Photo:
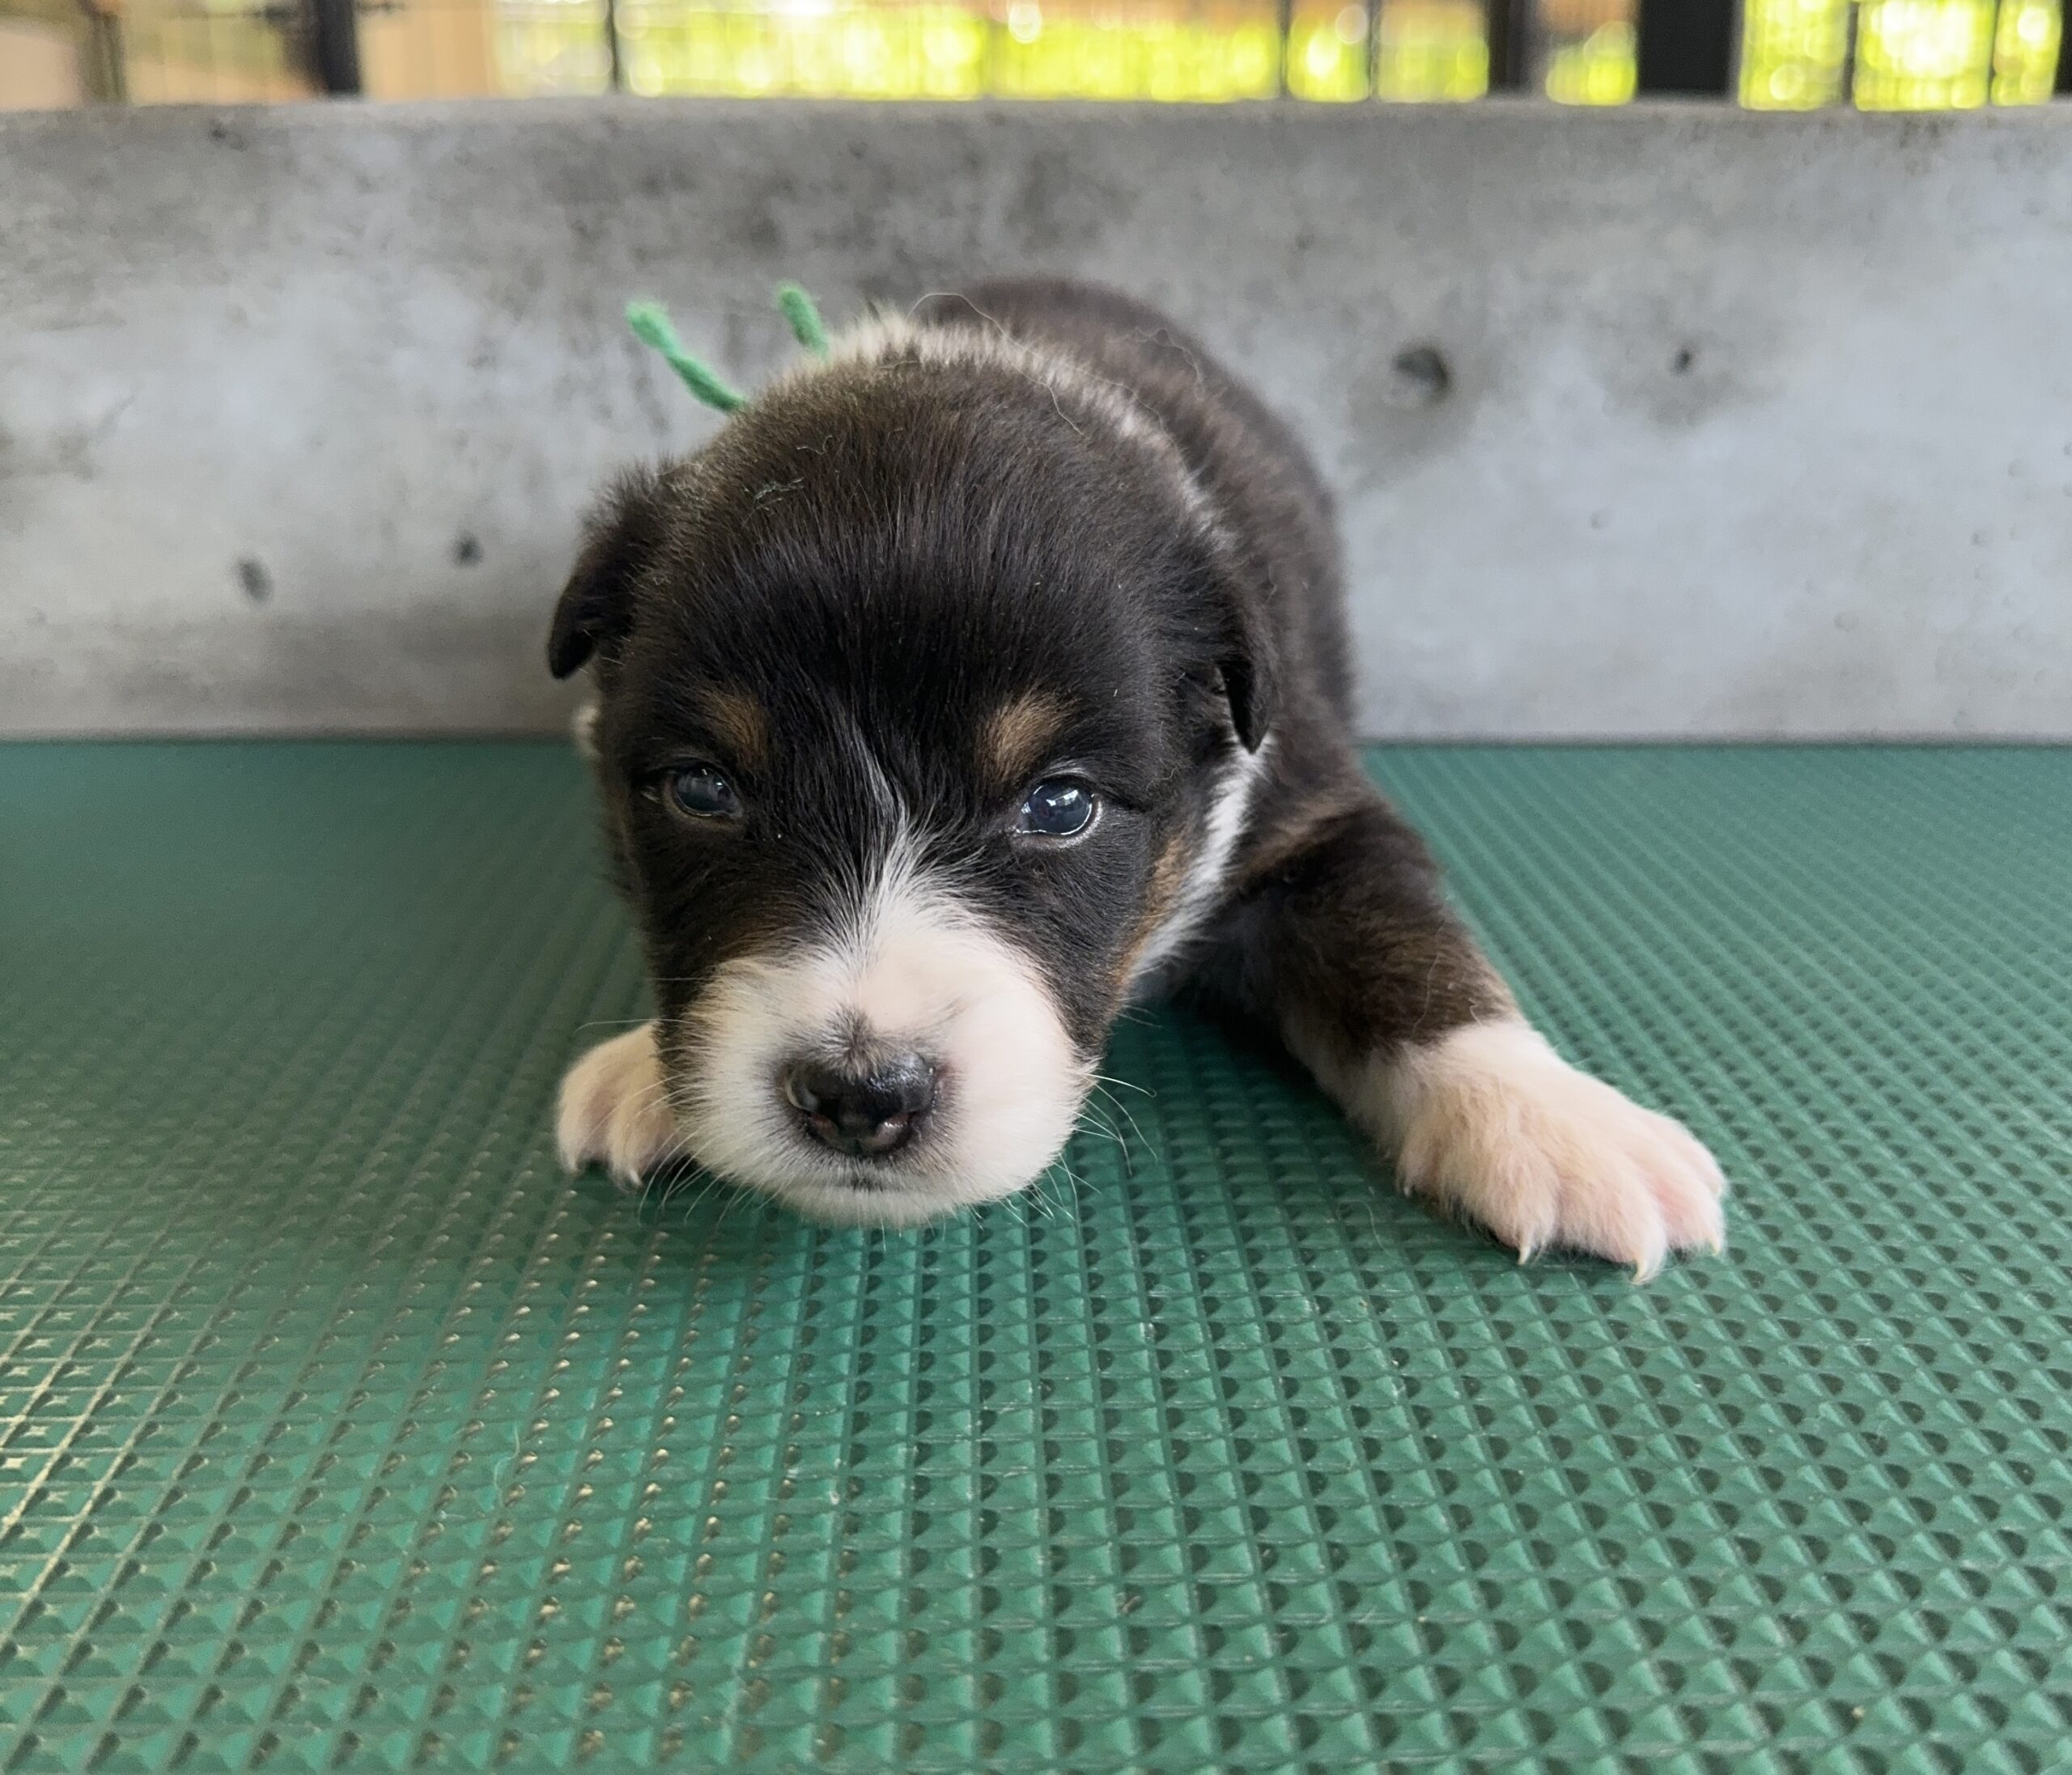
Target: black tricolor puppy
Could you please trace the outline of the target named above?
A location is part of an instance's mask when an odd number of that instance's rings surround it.
[[[1531,1028],[1448,904],[1427,850],[1365,779],[1352,752],[1340,560],[1328,494],[1290,434],[1194,341],[1161,315],[1113,292],[1056,282],[982,285],[857,327],[750,403],[696,456],[622,479],[595,520],[551,631],[553,671],[597,670],[594,747],[611,847],[647,945],[658,1016],[584,1057],[563,1084],[558,1139],[571,1167],[597,1159],[627,1179],[683,1157],[824,1218],[901,1225],[1018,1191],[1053,1163],[1074,1124],[1110,1024],[1132,999],[1187,979],[1267,1021],[1392,1160],[1404,1186],[1476,1220],[1522,1253],[1565,1245],[1653,1272],[1670,1250],[1722,1243],[1721,1173],[1686,1131],[1569,1067]]]

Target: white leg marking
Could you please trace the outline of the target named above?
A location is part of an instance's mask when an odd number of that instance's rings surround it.
[[[667,1093],[652,1022],[594,1047],[571,1068],[561,1085],[557,1119],[557,1143],[562,1162],[571,1173],[599,1162],[621,1183],[635,1183],[656,1166],[684,1154],[681,1133]]]
[[[1723,1176],[1709,1153],[1677,1122],[1646,1110],[1563,1061],[1543,1038],[1520,1021],[1473,1025],[1386,1059],[1377,1058],[1336,1079],[1318,1069],[1352,1115],[1393,1153],[1403,1189],[1433,1197],[1479,1221],[1526,1259],[1546,1247],[1572,1248],[1633,1267],[1637,1280],[1654,1276],[1671,1251],[1724,1248]]]

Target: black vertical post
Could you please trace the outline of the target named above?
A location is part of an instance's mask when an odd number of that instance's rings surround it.
[[[1519,91],[1526,85],[1531,74],[1531,31],[1533,18],[1533,0],[1486,0],[1485,13],[1488,56],[1488,87],[1492,91]]]
[[[2072,96],[2072,6],[2063,8],[2061,23],[2061,38],[2054,86],[2055,93],[2061,96]]]
[[[87,34],[83,61],[86,88],[89,95],[98,102],[127,103],[126,62],[121,19],[116,13],[88,3],[84,7]]]
[[[1289,96],[1290,87],[1288,74],[1289,59],[1292,47],[1292,31],[1294,9],[1293,0],[1276,0],[1276,24],[1279,42],[1277,93],[1283,99]]]
[[[614,94],[624,92],[625,88],[621,45],[618,26],[617,0],[605,0],[604,20],[609,55],[609,90]]]
[[[1735,0],[1639,0],[1637,83],[1640,92],[1724,96],[1732,85],[1736,15]]]
[[[309,0],[312,62],[317,82],[324,92],[332,96],[358,96],[363,90],[357,38],[355,0]]]

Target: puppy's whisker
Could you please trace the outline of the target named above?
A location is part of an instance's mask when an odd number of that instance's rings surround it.
[[[1082,1192],[1093,1193],[1085,1181],[1061,1158],[1046,1168],[1037,1181],[1038,1192],[1041,1193],[1043,1184],[1054,1176],[1060,1177],[1072,1191],[1072,1202],[1074,1219],[1077,1217],[1077,1198]]]
[[[1129,1108],[1101,1085],[1097,1084],[1093,1087],[1092,1096],[1098,1098],[1126,1123],[1148,1153],[1150,1150],[1150,1144]]]
[[[705,1199],[720,1187],[721,1180],[708,1171],[699,1169],[668,1186],[658,1206],[657,1212],[666,1208],[677,1195],[687,1190],[692,1192],[682,1209],[686,1221]]]
[[[1089,1102],[1082,1108],[1082,1119],[1095,1132],[1115,1144],[1126,1174],[1133,1174],[1133,1167],[1128,1147],[1119,1127],[1106,1120]]]
[[[711,1174],[698,1167],[673,1178],[664,1184],[662,1194],[656,1205],[657,1213],[665,1209],[680,1195],[689,1191],[689,1199],[683,1205],[687,1216],[714,1185]]]

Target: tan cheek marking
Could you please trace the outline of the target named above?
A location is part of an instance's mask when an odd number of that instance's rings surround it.
[[[1005,703],[987,720],[980,736],[980,759],[991,779],[1005,794],[1021,787],[1030,775],[1041,767],[1068,719],[1068,709],[1061,700],[1045,692],[1025,692]]]
[[[1119,1002],[1127,993],[1139,960],[1178,899],[1186,881],[1192,852],[1185,832],[1179,832],[1169,839],[1155,861],[1141,915],[1123,952],[1113,979],[1113,993]]]
[[[770,730],[765,711],[750,695],[732,689],[721,689],[708,694],[703,711],[715,735],[728,747],[736,762],[752,769],[763,768],[769,762]]]

